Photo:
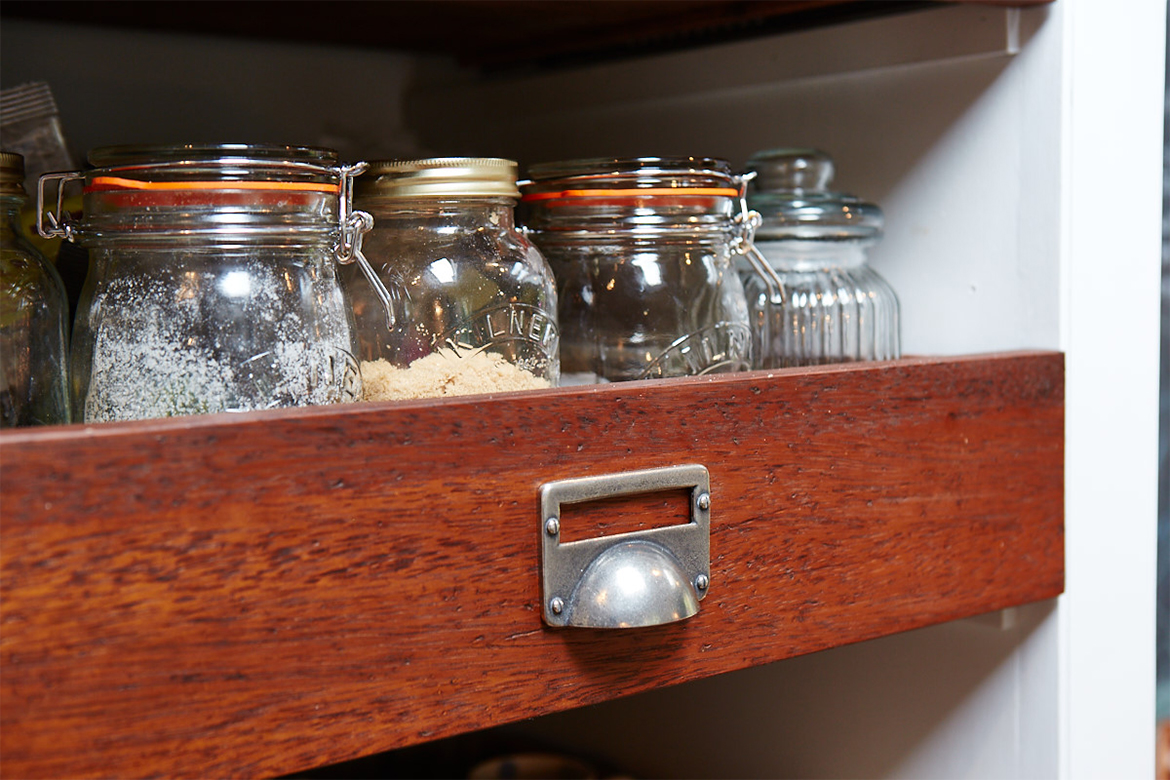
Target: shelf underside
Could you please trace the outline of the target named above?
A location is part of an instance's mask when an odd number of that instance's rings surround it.
[[[1056,352],[922,359],[422,402],[309,409],[0,434],[3,469],[0,552],[0,750],[4,776],[224,776],[281,774],[1054,596],[1063,590],[1063,357]],[[541,623],[539,487],[550,480],[701,462],[711,475],[711,587],[698,616],[669,626],[613,632],[547,628]],[[666,501],[652,498],[577,516],[575,534],[588,537],[675,521]]]
[[[298,43],[355,46],[453,57],[464,65],[483,69],[553,67],[652,54],[693,46],[793,31],[936,6],[936,0],[665,0],[632,3],[627,0],[400,0],[391,3],[374,0],[349,0],[343,3],[305,2],[276,6],[264,0],[208,3],[203,0],[175,0],[163,4],[146,0],[109,0],[100,4],[79,0],[46,3],[35,0],[6,0],[0,13],[3,18],[109,26],[177,33],[245,37]],[[1045,0],[984,0],[985,4],[1032,5]]]

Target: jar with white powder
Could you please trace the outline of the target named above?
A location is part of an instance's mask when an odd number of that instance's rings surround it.
[[[89,247],[92,264],[76,315],[71,360],[74,419],[95,422],[356,401],[362,393],[352,323],[337,277],[337,263],[360,258],[360,238],[371,219],[349,208],[352,177],[362,166],[341,166],[334,151],[316,148],[233,144],[229,145],[105,147],[88,155],[93,168],[84,173],[46,174],[40,181],[38,230],[45,236],[63,236]],[[82,182],[84,217],[73,220],[60,211],[61,193],[72,181]],[[46,214],[45,206],[56,194],[57,210]]]
[[[374,162],[356,183],[355,204],[373,215],[375,224],[365,241],[365,252],[389,296],[389,312],[373,286],[354,268],[344,270],[342,277],[354,311],[366,400],[389,400],[537,389],[557,385],[559,376],[559,333],[556,320],[556,289],[551,269],[533,243],[516,228],[513,211],[519,196],[516,162],[496,158],[435,158],[414,160]]]

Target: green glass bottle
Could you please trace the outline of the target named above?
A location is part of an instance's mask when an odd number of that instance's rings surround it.
[[[26,198],[23,186],[24,162],[20,154],[0,151],[0,206],[4,211],[0,229],[0,427],[9,427],[66,423],[70,421],[69,393],[67,371],[67,303],[63,284],[55,269],[24,237],[19,222],[19,212]]]

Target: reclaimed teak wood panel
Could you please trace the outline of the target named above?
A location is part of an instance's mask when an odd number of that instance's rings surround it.
[[[284,773],[1053,596],[1063,588],[1063,357],[1051,352],[949,359],[923,359],[407,403],[293,410],[5,433],[1,438],[0,768],[6,777],[257,776]],[[546,628],[540,619],[538,489],[546,481],[680,463],[704,463],[712,481],[711,588],[698,616],[668,626],[614,632]],[[663,501],[622,502],[618,528],[652,523]],[[586,511],[575,520],[599,527],[610,521]]]

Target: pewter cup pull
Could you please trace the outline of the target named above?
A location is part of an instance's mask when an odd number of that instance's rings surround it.
[[[543,620],[551,626],[615,629],[645,627],[678,621],[695,615],[710,585],[709,531],[711,502],[709,473],[702,464],[683,465],[550,482],[540,487],[541,513],[540,519]],[[561,542],[561,505],[682,488],[690,488],[690,522],[569,542]]]

